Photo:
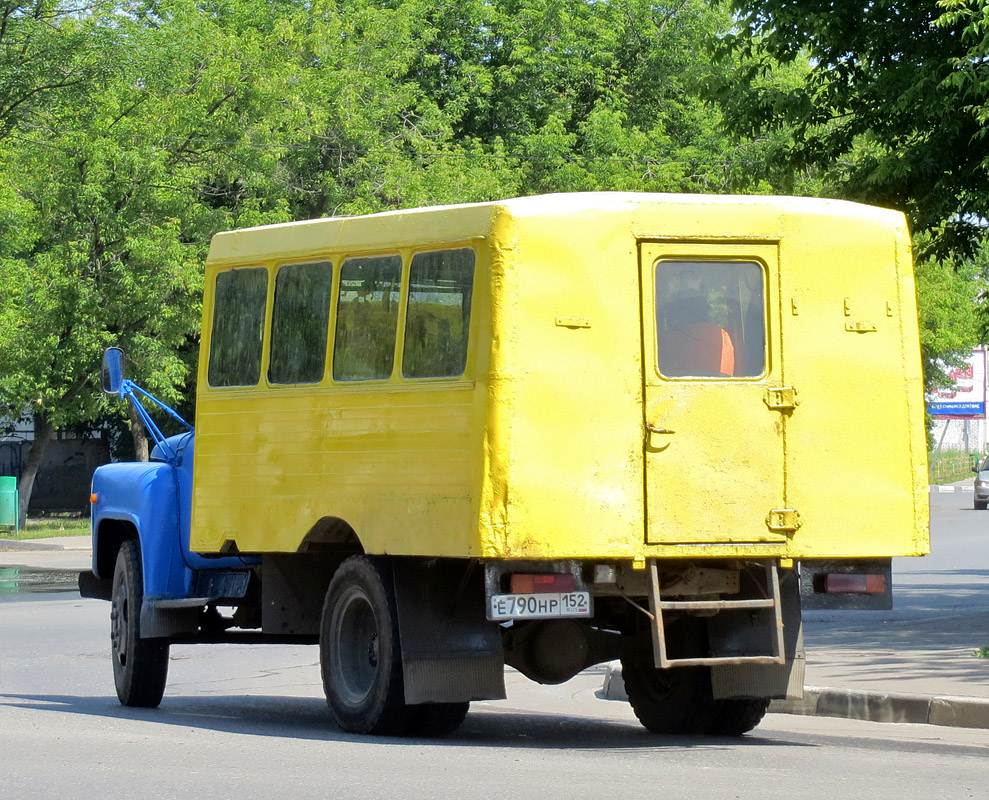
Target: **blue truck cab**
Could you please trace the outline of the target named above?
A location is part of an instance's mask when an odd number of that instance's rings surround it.
[[[241,556],[206,557],[190,551],[190,532],[195,432],[176,412],[123,376],[123,352],[111,347],[105,354],[101,374],[103,390],[134,403],[155,443],[148,462],[114,463],[98,467],[92,479],[92,569],[79,574],[80,595],[111,601],[111,646],[117,695],[124,705],[151,707],[159,705],[166,682],[169,644],[177,642],[208,640],[234,624],[219,613],[220,604],[239,605],[249,590],[259,559]],[[166,438],[140,400],[148,399],[183,425],[187,431]]]

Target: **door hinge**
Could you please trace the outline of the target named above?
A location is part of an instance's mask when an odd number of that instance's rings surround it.
[[[792,410],[799,404],[799,400],[797,396],[797,390],[793,387],[772,387],[767,390],[764,400],[770,409],[779,410]]]
[[[802,526],[803,522],[801,516],[797,510],[793,509],[772,509],[767,515],[766,520],[766,524],[769,529],[775,532],[794,532]]]

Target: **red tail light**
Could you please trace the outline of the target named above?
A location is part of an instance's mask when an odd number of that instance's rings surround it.
[[[565,593],[574,592],[576,585],[575,575],[568,573],[533,574],[520,573],[511,575],[511,594]]]
[[[854,574],[830,573],[825,576],[825,593],[834,593],[881,594],[886,591],[886,576],[881,574]]]

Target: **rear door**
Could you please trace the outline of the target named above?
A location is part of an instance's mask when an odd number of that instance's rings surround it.
[[[786,508],[786,421],[794,411],[794,394],[784,382],[779,335],[778,246],[774,243],[641,242],[640,249],[644,387],[644,441],[646,485],[646,540],[650,544],[783,542],[799,523],[795,514]]]

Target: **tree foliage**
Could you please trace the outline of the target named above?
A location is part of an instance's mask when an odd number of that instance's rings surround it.
[[[930,385],[940,379],[935,364],[966,350],[979,336],[976,299],[989,271],[983,240],[989,215],[989,4],[983,0],[805,0],[673,0],[313,0],[0,0],[0,418],[32,414],[39,436],[21,484],[24,506],[49,432],[124,411],[100,396],[94,380],[101,350],[110,343],[126,347],[129,374],[160,396],[191,411],[200,311],[202,260],[212,233],[237,226],[437,203],[460,203],[547,191],[600,190],[822,193],[903,209],[917,232],[922,349]]]
[[[768,154],[768,165],[786,171],[821,169],[829,193],[907,211],[915,231],[929,233],[930,250],[941,255],[970,252],[983,234],[989,213],[989,143],[985,127],[989,89],[989,40],[986,26],[988,5],[980,0],[878,0],[866,3],[850,0],[735,0],[738,28],[719,42],[722,58],[739,59],[734,72],[712,80],[733,129],[744,138],[790,130],[783,145]],[[767,81],[781,66],[804,66],[802,78],[794,83]]]
[[[984,245],[978,251],[976,259],[957,262],[953,259],[922,259],[916,263],[916,278],[919,303],[919,321],[921,336],[921,349],[927,390],[949,386],[942,365],[958,366],[970,354],[973,344],[980,340],[979,321],[977,311],[989,252]]]
[[[662,6],[646,0],[605,3],[552,0],[452,0],[426,6],[427,40],[415,68],[422,90],[452,116],[457,139],[501,146],[517,161],[521,193],[562,190],[627,189],[670,191],[723,191],[746,183],[746,177],[719,126],[719,113],[701,98],[698,88],[712,67],[703,50],[707,40],[730,27],[731,17],[717,4],[687,0]]]
[[[610,0],[139,0],[96,0],[80,7],[63,0],[7,0],[0,8],[0,383],[0,417],[34,416],[39,435],[26,472],[36,469],[48,431],[124,413],[101,396],[94,381],[101,350],[111,343],[126,347],[129,375],[166,400],[188,406],[200,323],[201,265],[211,235],[218,230],[279,221],[441,203],[457,203],[557,190],[748,191],[813,187],[813,171],[753,176],[752,162],[784,150],[792,122],[754,140],[730,138],[720,110],[701,94],[702,85],[727,80],[736,62],[712,63],[704,45],[728,34],[734,19],[715,0]],[[767,86],[799,88],[808,70],[801,64],[774,69]],[[21,478],[24,504],[31,493]]]
[[[50,102],[52,96],[62,96],[68,91],[83,92],[102,78],[107,60],[117,40],[114,28],[101,24],[110,9],[99,0],[92,5],[81,8],[64,0],[4,0],[0,6],[0,137],[7,136],[25,123],[30,124],[34,112]]]

